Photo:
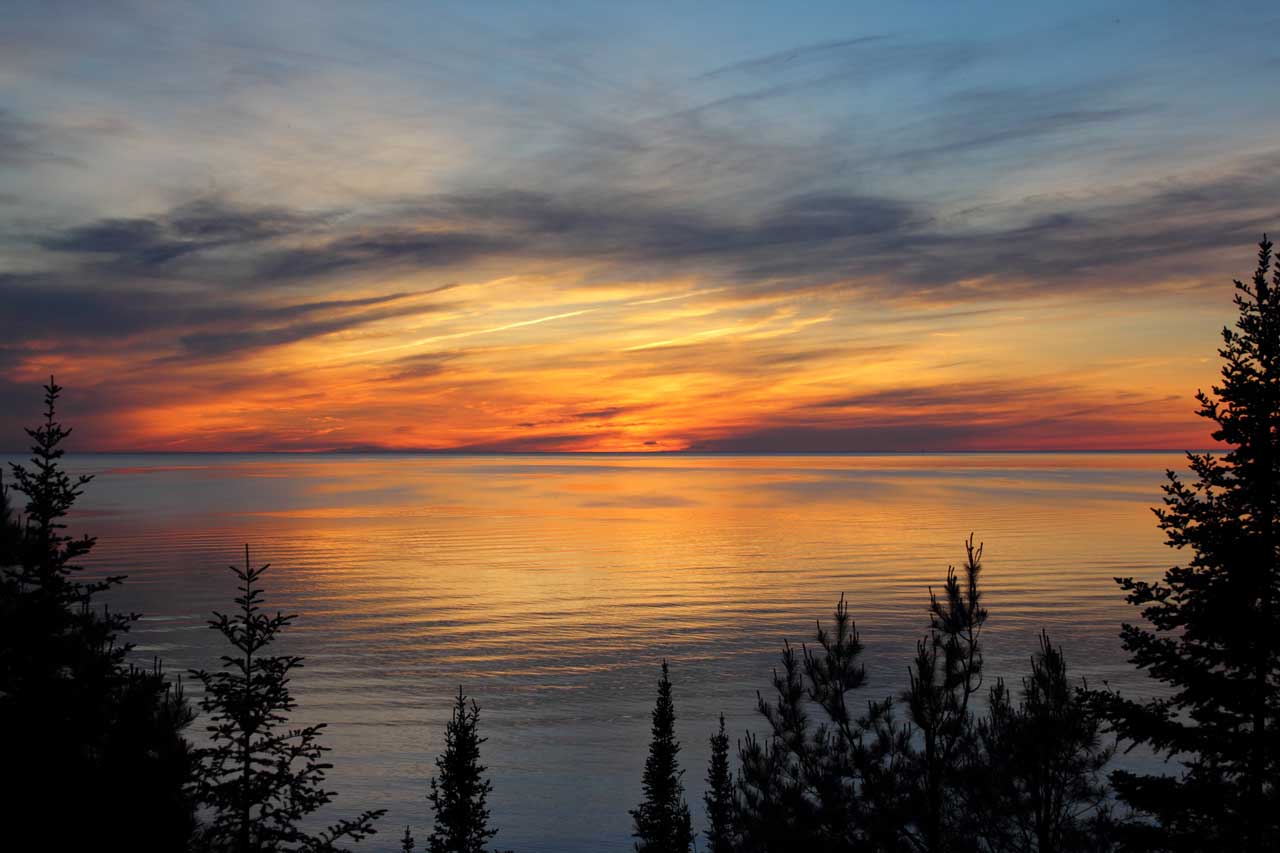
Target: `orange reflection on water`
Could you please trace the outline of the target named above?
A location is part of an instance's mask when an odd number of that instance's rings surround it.
[[[501,815],[535,839],[577,819],[589,834],[632,805],[630,788],[618,783],[642,763],[655,664],[671,659],[689,768],[699,766],[707,727],[722,710],[736,732],[754,725],[755,691],[765,688],[782,638],[805,639],[845,592],[867,648],[868,699],[900,691],[914,642],[924,629],[928,585],[940,583],[971,530],[986,543],[988,676],[1019,676],[1041,626],[1050,629],[1077,673],[1146,691],[1120,656],[1115,633],[1129,613],[1111,578],[1118,575],[1154,576],[1170,558],[1148,508],[1158,501],[1163,468],[1182,465],[1175,454],[965,454],[846,456],[698,456],[694,455],[81,457],[73,461],[101,474],[86,497],[86,523],[102,538],[96,567],[129,572],[129,605],[150,617],[134,634],[143,654],[162,653],[171,668],[208,665],[218,652],[202,623],[210,610],[228,606],[234,584],[224,568],[249,541],[255,560],[274,564],[267,576],[268,605],[302,614],[289,642],[309,659],[297,682],[308,718],[330,721],[339,790],[370,793],[406,820],[425,820],[417,782],[434,753],[452,693],[460,682],[485,705]]]

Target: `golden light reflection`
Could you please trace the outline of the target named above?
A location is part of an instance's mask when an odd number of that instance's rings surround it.
[[[1033,612],[1050,602],[1077,632],[1119,618],[1125,607],[1111,580],[1119,566],[1141,564],[1162,553],[1161,537],[1147,509],[1158,494],[1159,471],[1179,459],[1163,454],[1058,455],[974,454],[941,456],[907,454],[871,456],[368,457],[247,459],[206,466],[128,466],[104,472],[113,477],[166,477],[168,496],[211,477],[259,483],[230,505],[229,527],[289,573],[284,586],[306,592],[308,618],[341,621],[373,641],[425,643],[497,679],[508,669],[530,678],[627,665],[626,649],[639,638],[676,637],[696,656],[701,637],[731,630],[745,618],[760,624],[749,633],[761,647],[771,646],[784,626],[808,623],[842,590],[854,596],[864,630],[902,630],[901,610],[920,611],[924,589],[938,582],[970,529],[991,543],[986,593],[1007,615]]]

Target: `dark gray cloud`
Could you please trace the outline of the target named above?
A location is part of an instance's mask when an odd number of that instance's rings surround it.
[[[1059,384],[1020,384],[997,381],[981,381],[886,389],[834,398],[782,414],[772,423],[742,428],[722,435],[696,440],[689,450],[716,452],[846,452],[955,450],[970,447],[999,448],[1003,439],[1010,449],[1038,442],[1041,449],[1073,445],[1082,436],[1097,436],[1113,442],[1122,434],[1131,446],[1161,449],[1156,442],[1147,442],[1133,429],[1142,416],[1178,398],[1152,396],[1140,391],[1118,393],[1101,402],[1066,407],[1065,402],[1079,398],[1080,388]]]
[[[163,360],[218,357],[295,342],[398,316],[413,316],[442,309],[442,303],[403,304],[410,299],[444,291],[447,287],[418,292],[401,292],[350,299],[329,299],[265,305],[245,296],[229,298],[221,294],[197,294],[141,288],[121,289],[72,284],[56,276],[0,274],[0,301],[8,310],[0,313],[0,330],[11,354],[26,352],[26,344],[55,341],[64,353],[100,351],[104,345],[135,346],[140,343],[150,351],[172,350]]]
[[[220,199],[198,199],[152,217],[103,219],[59,230],[39,238],[36,243],[49,252],[73,256],[81,262],[75,269],[82,277],[127,288],[140,275],[192,282],[226,291],[304,283],[346,271],[414,267],[433,268],[469,260],[479,255],[509,252],[515,247],[508,241],[483,234],[454,230],[412,230],[399,226],[366,229],[342,224],[351,211],[307,212],[239,205]]]
[[[921,215],[904,202],[886,198],[834,194],[806,195],[786,199],[754,229],[754,237],[764,246],[873,237],[912,229]]]
[[[142,267],[159,266],[193,253],[230,246],[241,246],[296,232],[316,220],[302,214],[269,207],[250,208],[233,206],[219,200],[202,199],[177,207],[158,218],[105,219],[63,230],[40,240],[40,245],[49,251],[103,256],[129,266]]]
[[[992,406],[1024,403],[1030,400],[1068,393],[1078,389],[1062,386],[1013,387],[999,382],[969,382],[934,386],[889,388],[831,399],[815,404],[817,409],[848,409],[871,408],[878,410],[900,410],[931,409],[961,406],[969,406],[976,410],[989,411]]]
[[[613,418],[623,413],[624,409],[620,407],[609,407],[603,409],[584,411],[574,413],[572,417],[577,419],[596,420],[604,420]]]
[[[647,197],[557,198],[529,193],[481,193],[443,200],[456,212],[456,221],[497,228],[521,254],[611,260],[648,268],[707,272],[727,278],[742,291],[801,289],[873,278],[892,295],[936,296],[947,301],[978,296],[1015,296],[1113,287],[1121,280],[1136,290],[1191,271],[1204,252],[1246,244],[1280,214],[1280,154],[1247,162],[1239,171],[1208,177],[1121,188],[1070,198],[1033,199],[941,220],[926,207],[892,198],[831,193],[782,197],[760,216],[737,216],[730,210],[709,214],[682,208],[666,209]]]
[[[130,297],[106,292],[134,288],[133,273],[140,268],[199,284],[213,292],[306,283],[344,273],[383,275],[392,270],[442,271],[466,263],[528,260],[593,263],[602,281],[643,269],[662,274],[698,274],[721,280],[743,297],[834,286],[874,286],[889,295],[950,301],[1115,287],[1121,281],[1134,290],[1201,271],[1197,266],[1212,252],[1249,243],[1280,214],[1280,153],[1271,153],[1224,174],[1099,190],[1078,196],[1034,198],[940,217],[929,205],[886,196],[837,192],[781,194],[761,209],[699,208],[673,202],[661,194],[593,193],[480,190],[414,199],[378,217],[366,215],[356,224],[340,211],[317,215],[274,208],[246,208],[219,201],[199,200],[155,217],[103,220],[62,230],[40,241],[48,251],[84,259],[72,272],[91,284],[75,292],[86,318],[99,314],[109,324],[137,314],[120,305]],[[196,337],[193,351],[221,351],[233,339]],[[185,259],[198,255],[200,264],[183,266]]]
[[[170,212],[165,225],[176,235],[209,243],[251,242],[297,231],[321,221],[318,217],[310,216],[276,207],[239,207],[217,199],[200,199],[179,207]]]
[[[694,452],[732,452],[736,453],[785,452],[839,453],[846,452],[903,452],[961,448],[977,440],[990,438],[988,431],[981,426],[959,422],[921,421],[909,423],[871,424],[851,426],[785,425],[764,427],[722,437],[694,442],[688,449]]]
[[[186,205],[159,217],[103,220],[66,229],[39,241],[46,250],[92,257],[79,271],[91,278],[118,281],[139,268],[231,289],[285,283],[301,283],[346,272],[445,268],[477,260],[518,257],[656,263],[668,270],[685,264],[732,268],[736,259],[775,249],[794,249],[830,241],[871,239],[902,231],[915,214],[909,206],[892,199],[840,194],[808,194],[787,198],[756,221],[739,222],[692,211],[665,207],[651,199],[624,196],[560,197],[535,192],[480,192],[431,198],[413,204],[407,212],[420,220],[414,230],[399,222],[383,229],[371,223],[345,234],[338,215],[310,216],[277,209],[244,209],[209,201]],[[211,249],[235,249],[223,264],[206,258],[199,268],[174,266],[185,258]],[[307,245],[288,245],[297,232],[307,230]]]
[[[464,445],[451,449],[456,452],[510,452],[514,453],[555,451],[593,445],[602,438],[617,435],[617,433],[596,431],[587,434],[565,433],[519,437],[515,436],[488,442],[481,442]]]
[[[328,317],[291,322],[278,325],[254,326],[249,328],[198,332],[180,336],[181,355],[175,357],[203,360],[225,357],[250,351],[266,349],[356,328],[394,317],[407,317],[440,311],[444,306],[437,304],[419,304],[407,307],[386,307],[373,310],[353,311],[345,310]],[[315,308],[293,313],[308,314],[319,313],[336,305],[344,308],[391,303],[403,300],[407,295],[402,294],[389,297],[321,303],[327,309]]]
[[[502,191],[448,196],[430,211],[446,221],[472,223],[471,227],[493,228],[506,235],[511,249],[532,255],[658,263],[667,268],[673,265],[715,262],[733,268],[739,260],[775,250],[826,244],[830,242],[867,240],[908,230],[919,215],[909,204],[890,198],[834,193],[786,196],[760,216],[742,217],[727,209],[711,214],[686,208],[664,206],[659,199],[642,195],[559,197],[539,193]]]
[[[55,339],[65,346],[74,346],[79,340],[129,336],[151,329],[163,329],[190,309],[167,301],[159,294],[117,289],[97,282],[84,282],[59,274],[0,274],[0,303],[6,307],[0,314],[0,333],[6,341],[15,344],[33,340]]]
[[[485,234],[453,231],[410,231],[398,229],[337,238],[313,247],[283,249],[265,254],[254,266],[253,279],[266,282],[307,280],[350,270],[387,268],[390,264],[398,267],[439,268],[471,260],[483,256],[509,253],[519,246],[501,238]]]

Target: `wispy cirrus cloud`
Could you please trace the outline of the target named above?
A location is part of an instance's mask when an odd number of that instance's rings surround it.
[[[1137,289],[1167,280],[1170,269],[1215,248],[1251,238],[1278,212],[1274,199],[1280,195],[1280,151],[1243,160],[1226,172],[1143,183],[1075,196],[1034,197],[945,216],[899,199],[831,193],[780,197],[758,214],[664,206],[658,199],[625,195],[558,196],[530,191],[481,192],[421,198],[396,205],[383,219],[366,216],[356,223],[340,211],[315,216],[280,208],[254,209],[201,200],[150,218],[91,222],[46,235],[39,243],[49,251],[91,256],[89,274],[111,276],[115,268],[163,267],[180,277],[238,283],[306,282],[352,271],[450,270],[478,260],[552,263],[566,258],[614,266],[614,278],[642,264],[664,271],[696,270],[742,292],[876,281],[885,294],[955,299],[937,286],[982,279],[984,296],[1024,296],[1101,286],[1100,277],[1121,274]],[[231,249],[235,252],[194,269],[173,265],[187,256]],[[305,231],[305,245],[293,245],[300,231]]]

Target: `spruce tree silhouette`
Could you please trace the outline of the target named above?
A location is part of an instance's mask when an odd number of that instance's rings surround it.
[[[410,827],[406,825],[404,833],[401,839],[401,853],[411,853],[416,846],[415,841],[410,831]]]
[[[484,853],[486,844],[497,834],[497,830],[488,828],[490,815],[487,805],[487,796],[492,790],[492,783],[484,777],[486,767],[480,763],[480,747],[487,739],[478,735],[479,706],[473,701],[469,704],[460,686],[451,717],[446,727],[444,752],[435,760],[439,776],[431,778],[429,798],[434,814],[434,826],[426,844],[430,853]]]
[[[978,753],[967,769],[967,814],[974,820],[973,834],[982,841],[982,849],[1015,853],[1079,853],[1111,849],[1110,793],[1102,773],[1115,751],[1100,736],[1101,723],[1087,705],[1084,692],[1071,684],[1062,650],[1053,646],[1046,633],[1041,633],[1029,676],[1023,678],[1021,700],[1015,707],[1002,679],[991,688],[987,714],[976,722]]]
[[[642,779],[644,798],[638,808],[631,811],[634,824],[633,836],[637,838],[636,849],[642,853],[688,853],[693,843],[691,818],[681,779],[683,773],[678,764],[679,743],[674,732],[675,712],[668,666],[664,659],[658,689],[658,696],[652,716],[652,737]]]
[[[262,611],[263,592],[257,583],[269,566],[252,568],[246,544],[244,568],[230,567],[240,582],[234,616],[215,612],[209,626],[223,635],[236,653],[222,656],[222,670],[191,672],[205,687],[200,706],[208,716],[209,747],[198,750],[197,790],[209,817],[199,839],[206,849],[244,853],[341,850],[338,841],[357,841],[376,832],[373,824],[385,810],[368,810],[353,819],[342,820],[315,834],[305,831],[301,823],[336,796],[323,787],[329,764],[321,760],[328,749],[318,743],[325,724],[296,728],[287,728],[288,716],[296,706],[289,689],[290,673],[303,665],[302,657],[263,653],[296,617],[278,612],[273,616]]]
[[[169,684],[159,666],[137,669],[128,660],[132,645],[122,640],[137,615],[95,607],[95,597],[121,584],[122,575],[82,581],[78,561],[90,553],[94,539],[66,535],[66,518],[92,477],[69,475],[62,467],[63,441],[72,433],[57,420],[56,405],[62,389],[52,378],[45,387],[44,423],[26,432],[32,441],[30,466],[11,464],[15,491],[26,496],[24,524],[16,523],[5,492],[0,538],[0,730],[8,733],[2,769],[7,843],[15,849],[46,849],[53,834],[70,850],[128,843],[136,849],[181,849],[187,844],[194,822],[193,804],[184,789],[191,761],[182,731],[193,717],[178,685]]]
[[[708,853],[732,853],[735,841],[735,813],[734,784],[729,765],[729,740],[725,730],[725,718],[720,714],[718,732],[710,738],[711,752],[706,780],[707,784],[704,801],[708,824],[705,834]]]
[[[1133,663],[1173,689],[1170,698],[1139,703],[1107,690],[1091,697],[1124,741],[1145,745],[1184,765],[1173,774],[1153,775],[1118,770],[1111,777],[1121,799],[1158,826],[1132,825],[1130,843],[1175,850],[1280,850],[1280,316],[1280,264],[1264,234],[1251,283],[1235,282],[1236,325],[1223,331],[1221,384],[1197,393],[1198,414],[1216,424],[1212,437],[1227,446],[1225,454],[1187,453],[1192,483],[1168,470],[1163,506],[1155,512],[1171,547],[1193,552],[1188,563],[1168,569],[1160,582],[1116,579],[1151,628],[1125,624],[1120,635]]]

